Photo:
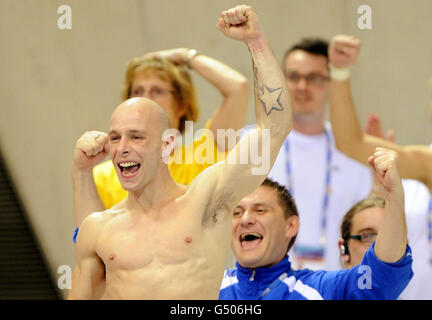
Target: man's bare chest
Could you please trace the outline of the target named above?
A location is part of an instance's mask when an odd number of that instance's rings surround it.
[[[146,267],[153,263],[165,265],[181,264],[193,258],[202,256],[204,251],[203,246],[203,237],[202,228],[199,219],[193,219],[187,214],[178,213],[173,214],[169,217],[162,216],[145,216],[137,217],[126,215],[113,219],[105,225],[98,240],[96,250],[98,254],[104,262],[106,268],[129,270],[141,269]]]

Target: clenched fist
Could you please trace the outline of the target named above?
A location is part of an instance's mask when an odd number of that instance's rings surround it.
[[[228,10],[222,12],[218,23],[217,28],[223,32],[227,37],[237,40],[241,41],[248,42],[259,39],[263,34],[263,30],[260,22],[257,15],[250,6],[244,5],[240,5],[235,7]]]
[[[95,131],[89,131],[91,132],[86,132],[77,140],[74,152],[73,168],[79,170],[87,170],[91,169],[100,162],[104,160],[108,152],[108,136],[106,133]]]
[[[354,65],[357,61],[361,45],[361,41],[353,36],[343,35],[336,35],[332,40],[329,46],[328,51],[329,61],[334,67],[339,68],[346,68]]]
[[[384,198],[387,196],[403,193],[402,185],[398,167],[398,157],[397,153],[391,150],[383,148],[377,147],[373,155],[368,158],[368,161],[374,171],[375,177],[379,184],[381,188],[381,192],[380,196]]]

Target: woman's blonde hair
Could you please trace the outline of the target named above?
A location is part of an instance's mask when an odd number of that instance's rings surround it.
[[[199,114],[199,108],[197,100],[196,91],[189,73],[184,66],[177,66],[169,60],[165,59],[157,59],[150,57],[137,57],[129,61],[126,72],[125,79],[121,94],[123,101],[129,99],[131,96],[131,92],[132,82],[138,73],[151,73],[155,74],[163,80],[171,83],[174,88],[174,95],[180,106],[186,106],[186,113],[180,118],[179,129],[183,134],[185,129],[185,121],[197,121]]]

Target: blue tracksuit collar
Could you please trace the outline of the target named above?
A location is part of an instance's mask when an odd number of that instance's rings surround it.
[[[238,284],[242,290],[246,290],[250,292],[250,293],[254,292],[254,295],[258,295],[263,291],[285,271],[288,275],[292,275],[291,267],[288,256],[287,256],[277,264],[271,267],[261,267],[253,269],[249,268],[245,268],[241,266],[236,261],[237,272]]]

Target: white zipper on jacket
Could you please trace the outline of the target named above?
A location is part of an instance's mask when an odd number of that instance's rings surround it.
[[[250,278],[249,277],[249,281],[254,281],[254,279],[256,272],[254,268],[252,271],[252,274]]]

